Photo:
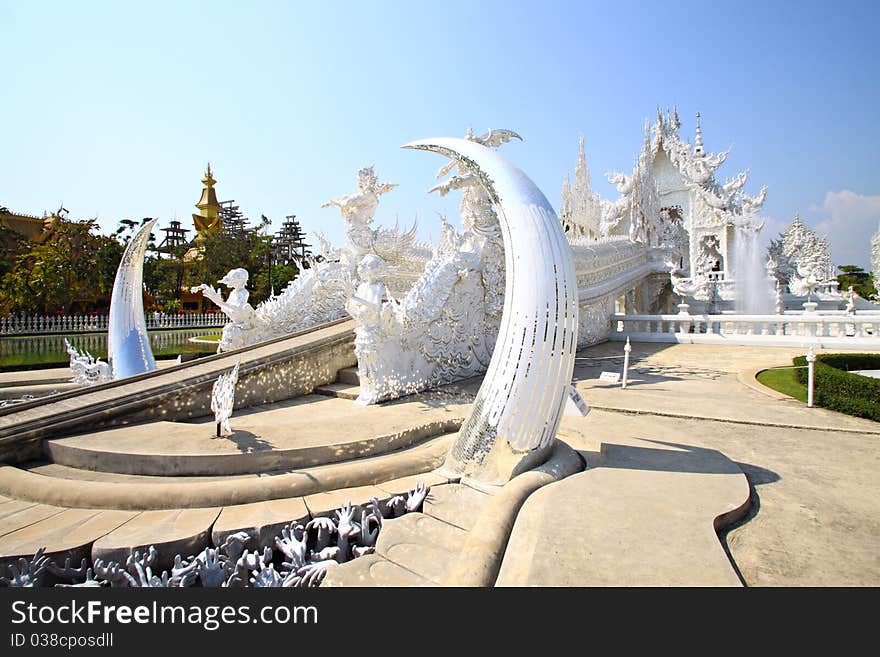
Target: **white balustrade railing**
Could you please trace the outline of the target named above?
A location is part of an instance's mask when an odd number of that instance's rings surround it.
[[[101,333],[58,334],[40,334],[5,336],[0,341],[0,365],[4,365],[11,359],[32,356],[40,356],[49,361],[66,361],[68,358],[66,350],[65,339],[81,352],[87,351],[94,356],[106,358],[107,350],[107,332]],[[170,350],[191,351],[200,351],[190,343],[190,338],[201,338],[213,332],[210,326],[200,328],[184,328],[179,330],[150,332],[150,343],[154,352]],[[207,345],[202,351],[213,351],[216,345]]]
[[[803,342],[816,340],[857,340],[860,345],[880,350],[880,315],[806,315],[733,315],[727,314],[705,315],[675,314],[647,315],[633,314],[613,314],[611,339],[624,340],[628,336],[635,340],[680,342],[685,341],[710,341],[714,337],[732,342],[739,338],[744,343]]]
[[[63,333],[107,332],[108,328],[108,315],[10,315],[0,318],[0,335],[33,335]],[[228,319],[223,313],[179,314],[146,313],[145,317],[147,330],[223,327]]]

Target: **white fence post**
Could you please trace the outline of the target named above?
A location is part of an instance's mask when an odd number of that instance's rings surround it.
[[[806,356],[806,360],[808,364],[808,390],[807,405],[810,409],[813,407],[814,395],[814,364],[816,356],[811,346],[808,353]]]
[[[622,377],[622,388],[625,389],[627,385],[628,366],[629,366],[630,353],[632,349],[630,342],[629,336],[627,336],[626,343],[624,347],[624,361]]]

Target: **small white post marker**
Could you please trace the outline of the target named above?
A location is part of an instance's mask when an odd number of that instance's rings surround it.
[[[808,365],[808,395],[807,406],[811,408],[813,407],[814,392],[814,363],[817,359],[812,346],[811,346],[806,356],[806,360]]]
[[[629,337],[628,335],[624,349],[624,361],[622,377],[622,388],[626,388],[627,384],[628,369],[629,363],[630,353],[632,350]]]

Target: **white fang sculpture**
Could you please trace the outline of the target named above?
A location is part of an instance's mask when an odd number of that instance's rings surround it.
[[[237,383],[240,363],[236,363],[234,367],[230,372],[220,375],[213,385],[211,403],[211,409],[214,414],[217,427],[217,436],[221,436],[221,426],[228,432],[232,432],[231,426],[229,421],[233,411],[235,395],[235,388]]]
[[[443,470],[487,484],[500,485],[546,458],[554,441],[564,409],[573,370],[578,328],[578,295],[573,256],[557,216],[543,194],[523,172],[490,148],[466,139],[440,138],[411,142],[403,147],[435,151],[451,157],[462,167],[477,176],[496,207],[504,241],[506,272],[504,306],[499,335],[487,372],[472,409],[446,459]]]
[[[145,322],[143,306],[143,261],[150,234],[158,219],[152,219],[143,225],[127,246],[118,267],[112,292],[109,316],[108,341],[108,356],[114,380],[156,370],[156,365],[152,352]]]

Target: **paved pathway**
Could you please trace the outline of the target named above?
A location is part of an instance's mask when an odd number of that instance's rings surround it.
[[[635,345],[633,352],[631,384],[626,390],[597,381],[599,371],[620,371],[620,360],[579,360],[575,373],[576,384],[587,403],[599,408],[582,421],[584,439],[568,438],[573,447],[594,450],[599,442],[608,444],[609,457],[634,447],[685,450],[690,454],[716,450],[736,463],[752,485],[752,508],[747,517],[726,534],[726,542],[744,584],[762,586],[880,586],[880,424],[820,409],[809,409],[798,401],[763,394],[744,385],[737,373],[752,371],[762,366],[787,365],[800,350],[692,345]],[[557,514],[559,520],[546,529],[593,536],[597,519],[588,513],[597,491],[588,472],[545,488],[528,501],[516,523],[538,524],[537,513]],[[533,572],[551,573],[527,583],[545,583],[558,575],[558,540],[550,533],[534,547]],[[540,503],[551,495],[587,509],[576,525],[564,525],[564,509]],[[587,581],[634,583],[631,571],[620,571],[617,579],[606,573],[587,573]],[[595,358],[620,354],[621,344],[605,343],[578,355]],[[653,557],[659,563],[673,556],[667,540],[657,541]],[[687,471],[690,457],[666,467],[666,471]],[[617,489],[620,495],[632,494],[633,483]],[[656,474],[649,469],[639,476],[640,484]],[[652,500],[648,495],[638,502],[645,505]],[[626,473],[631,477],[643,464]],[[615,484],[602,472],[608,486]],[[655,583],[649,577],[638,582]]]

